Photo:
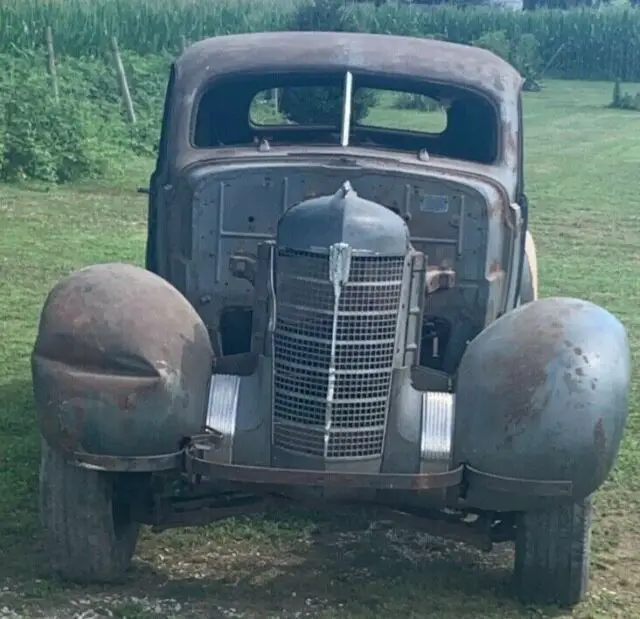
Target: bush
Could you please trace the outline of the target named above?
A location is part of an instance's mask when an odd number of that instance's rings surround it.
[[[282,89],[279,109],[289,121],[301,124],[318,124],[339,125],[342,112],[343,99],[342,88],[336,87],[294,87]],[[293,29],[305,31],[312,30],[319,31],[340,31],[346,29],[349,15],[343,0],[313,0],[300,5],[295,12],[292,21]],[[375,92],[364,89],[355,91],[352,103],[352,120],[356,122],[365,118],[369,110],[376,102]]]
[[[50,79],[45,70],[45,59],[40,53],[30,53],[18,58],[0,55],[0,178],[4,180],[32,179],[60,183],[102,175],[109,165],[126,160],[122,153],[155,154],[168,63],[166,58],[145,59],[125,58],[139,122],[133,127],[124,122],[115,73],[111,66],[100,60],[69,60],[59,63],[58,70],[60,100],[55,102]]]
[[[288,29],[292,30],[307,31],[343,31],[346,24],[346,14],[343,0],[310,0],[299,5],[293,13]]]
[[[511,63],[525,79],[524,90],[536,91],[541,89],[538,81],[542,65],[539,42],[533,34],[525,33],[515,39],[510,39],[505,31],[495,31],[486,34],[473,41],[473,45],[487,49]]]
[[[486,49],[506,60],[510,61],[512,53],[511,49],[512,43],[504,30],[489,32],[472,41],[472,45]]]
[[[280,101],[280,111],[289,121],[300,124],[340,125],[343,101],[342,88],[336,87],[293,87],[282,89]],[[355,92],[352,102],[352,121],[357,122],[366,117],[371,107],[376,104],[377,96],[372,90],[360,89]]]
[[[34,80],[19,86],[15,92],[24,103],[16,99],[7,103],[4,116],[5,132],[0,170],[0,178],[7,180],[20,180],[28,178],[54,182],[65,182],[97,174],[101,171],[100,159],[92,145],[87,130],[90,125],[81,105],[66,105],[64,100],[56,105],[51,94],[44,92],[41,84]]]
[[[530,33],[524,33],[516,42],[512,49],[511,57],[510,61],[521,73],[525,77],[532,76],[537,77],[542,69],[542,60],[540,50],[540,44],[534,35]]]
[[[630,93],[622,91],[622,86],[620,80],[616,80],[614,84],[612,100],[609,107],[617,109],[631,110],[640,111],[640,92],[638,92],[634,95]]]
[[[409,93],[399,93],[394,97],[393,107],[397,109],[421,111],[436,111],[439,107],[436,101],[428,97],[422,95]]]
[[[69,100],[64,96],[56,103],[48,77],[44,71],[34,71],[33,66],[40,58],[32,57],[13,63],[7,58],[2,58],[2,80],[1,89],[5,94],[2,101],[2,150],[0,154],[0,178],[7,180],[16,180],[28,178],[54,182],[63,182],[99,173],[101,169],[101,160],[95,147],[92,132],[95,122],[86,104],[81,101]]]

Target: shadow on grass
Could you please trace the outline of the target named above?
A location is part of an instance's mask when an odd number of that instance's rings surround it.
[[[232,606],[242,613],[293,613],[314,611],[322,616],[373,617],[388,614],[392,617],[421,616],[428,607],[430,617],[446,619],[464,616],[484,617],[505,616],[531,616],[515,599],[512,587],[513,552],[511,546],[500,546],[488,554],[465,546],[412,531],[378,527],[355,533],[344,523],[367,520],[367,512],[336,511],[332,514],[288,510],[200,529],[167,533],[144,541],[142,555],[148,562],[136,566],[130,578],[140,586],[146,581],[163,596],[196,604],[218,603],[222,608]],[[560,614],[556,609],[549,609],[545,616]],[[194,546],[192,536],[200,538]]]
[[[0,558],[0,578],[30,578],[42,570],[42,553],[38,532],[37,503],[39,452],[39,442],[30,379],[20,378],[0,384]]]

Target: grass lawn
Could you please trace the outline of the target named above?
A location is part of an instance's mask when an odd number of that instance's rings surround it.
[[[511,551],[487,555],[446,542],[437,543],[419,534],[380,527],[356,534],[343,531],[344,518],[364,519],[363,514],[341,513],[333,517],[283,512],[226,522],[210,527],[143,536],[131,580],[120,587],[83,589],[62,584],[49,576],[38,540],[37,503],[38,440],[30,386],[29,357],[41,305],[49,288],[62,276],[88,263],[118,260],[143,263],[146,204],[135,188],[146,183],[152,162],[132,160],[126,173],[114,174],[114,181],[62,189],[0,187],[0,323],[2,330],[0,356],[0,618],[12,608],[23,616],[74,617],[91,608],[99,615],[139,619],[155,617],[300,617],[353,619],[426,617],[433,619],[555,617],[630,619],[640,617],[640,421],[637,384],[634,390],[630,423],[615,473],[597,497],[591,594],[588,601],[571,613],[521,607],[510,597]],[[604,109],[611,96],[610,84],[551,82],[542,93],[526,95],[527,190],[532,204],[532,227],[538,246],[542,294],[576,296],[602,304],[618,315],[629,329],[636,363],[640,350],[640,215],[637,195],[640,185],[640,113]]]

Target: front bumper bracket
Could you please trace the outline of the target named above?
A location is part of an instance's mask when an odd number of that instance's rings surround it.
[[[209,480],[214,479],[237,483],[276,486],[309,486],[411,491],[424,491],[460,487],[462,494],[470,485],[475,489],[508,494],[548,497],[570,497],[572,493],[572,482],[564,480],[541,480],[496,476],[476,469],[466,464],[461,464],[455,468],[441,473],[400,474],[384,473],[357,473],[337,471],[292,469],[242,465],[213,462],[206,458],[206,452],[216,449],[220,439],[217,433],[211,432],[203,435],[192,437],[182,450],[170,454],[141,457],[117,457],[75,452],[72,458],[74,465],[93,470],[115,472],[144,472],[181,471],[192,477],[196,475]]]

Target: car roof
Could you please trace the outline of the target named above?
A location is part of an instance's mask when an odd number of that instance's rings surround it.
[[[176,61],[176,84],[186,96],[194,94],[204,83],[223,75],[268,72],[331,72],[348,71],[451,84],[476,90],[498,102],[514,102],[521,88],[522,78],[512,65],[491,52],[480,48],[431,39],[380,34],[288,31],[229,35],[205,39],[190,46]]]

